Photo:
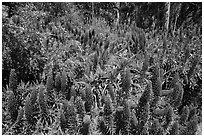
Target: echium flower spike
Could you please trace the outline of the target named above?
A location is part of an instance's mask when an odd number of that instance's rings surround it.
[[[20,109],[18,111],[18,116],[16,122],[16,123],[20,123],[22,121],[24,113],[24,111],[22,107],[20,107]]]
[[[76,97],[76,102],[75,100],[76,104],[75,102],[76,113],[78,114],[78,119],[77,117],[78,122],[77,120],[79,126],[80,125],[81,125],[83,121],[83,118],[85,114],[85,110],[83,102],[81,98],[82,97],[77,96],[79,97]]]
[[[176,101],[179,96],[180,92],[179,85],[177,82],[174,86],[173,91],[170,95],[169,93],[170,97],[171,104],[173,107],[174,102]]]
[[[16,75],[15,69],[11,69],[10,75],[9,78],[9,85],[10,91],[11,89],[14,93],[15,94],[17,93],[15,92],[17,88],[18,82],[17,73]]]
[[[115,118],[114,122],[115,120],[115,126],[116,126],[115,130],[115,134],[118,135],[119,135],[120,132],[123,127],[124,124],[122,123],[124,123],[123,118],[123,111],[122,107],[118,107],[116,110],[115,116],[114,120]]]
[[[176,71],[171,82],[170,87],[170,88],[174,88],[174,87],[179,80],[179,73]]]
[[[139,29],[138,31],[139,33],[139,37],[140,51],[141,49],[144,53],[146,50],[146,42],[145,33],[143,29]]]
[[[174,101],[173,106],[174,108],[179,107],[183,98],[184,90],[180,82],[177,83],[177,84],[179,92],[177,99]]]
[[[10,114],[12,121],[16,121],[18,114],[17,101],[13,91],[10,91],[9,93],[7,107],[8,111]]]
[[[104,110],[104,121],[106,126],[111,130],[113,129],[113,107],[111,98],[109,95],[105,97]]]
[[[151,104],[151,108],[156,106],[160,98],[162,87],[162,82],[160,78],[161,78],[160,75],[160,71],[159,66],[160,65],[156,64],[150,68],[150,71],[152,75],[151,79],[150,79],[152,83],[152,89],[154,96],[151,101],[150,106]]]
[[[112,108],[113,110],[112,102],[110,96],[106,96],[105,98],[104,109],[104,115],[107,116],[111,115],[113,111]]]
[[[115,99],[115,95],[114,91],[113,86],[110,82],[108,85],[108,92],[113,102]]]
[[[179,120],[180,124],[184,125],[188,119],[190,111],[188,106],[184,106],[182,113]]]
[[[92,68],[95,73],[97,68],[98,62],[98,56],[96,51],[93,58],[93,67]]]
[[[149,57],[146,51],[144,54],[144,60],[142,68],[143,73],[146,73],[144,72],[148,71],[149,63]]]
[[[46,101],[44,91],[42,87],[40,87],[39,92],[39,100],[38,98],[40,107],[42,113],[47,114],[47,99]]]
[[[162,83],[160,77],[160,72],[159,65],[158,64],[154,66],[151,68],[152,72],[151,70],[152,74],[151,80],[152,84],[152,90],[155,96],[160,96],[160,93],[162,89]]]
[[[82,100],[80,96],[77,96],[75,101],[76,103],[75,104],[78,115],[79,114],[83,112],[83,114],[85,110],[84,109],[83,101]]]
[[[152,90],[151,92],[152,88],[151,81],[148,81],[147,85],[142,95],[139,100],[139,106],[142,106],[144,104],[145,105],[148,101],[149,103],[151,98],[152,92],[151,94]]]
[[[138,126],[137,130],[138,134],[141,134],[145,125],[149,118],[150,108],[149,102],[144,105],[142,106],[144,107],[139,107],[137,111],[136,115],[138,119]]]
[[[86,97],[85,108],[86,112],[90,112],[93,104],[93,99],[94,101],[92,90],[90,85],[87,85],[85,91]]]
[[[124,134],[123,132],[124,135],[129,135],[130,131],[130,118],[131,114],[129,105],[126,99],[125,98],[124,107],[123,113],[124,127],[124,132],[123,130]]]
[[[62,93],[65,93],[67,88],[67,74],[65,70],[63,70],[61,78],[61,89]]]
[[[196,67],[199,62],[199,57],[197,56],[195,56],[192,61],[192,64],[189,70],[187,75],[188,77],[189,80],[194,73]]]
[[[33,109],[33,104],[32,106],[31,101],[29,95],[26,97],[25,106],[24,107],[25,117],[26,119],[29,124],[33,125],[34,123],[33,112],[34,114]]]
[[[60,126],[63,132],[65,132],[65,128],[67,128],[68,127],[66,119],[64,113],[63,109],[63,105],[61,102],[60,105],[59,114]]]
[[[173,117],[174,113],[173,109],[170,105],[167,113],[166,116],[166,122],[164,126],[164,129],[166,129],[170,126],[168,125],[171,125],[172,120],[173,122]]]
[[[35,88],[33,88],[31,92],[30,99],[32,105],[33,103],[33,106],[36,102],[38,94],[38,90]]]
[[[54,84],[52,72],[51,71],[48,75],[47,81],[46,86],[47,84],[47,91],[48,93],[52,91],[50,90],[53,90],[54,86]]]
[[[58,72],[55,78],[55,85],[56,93],[59,93],[61,89],[61,76],[60,72]]]
[[[73,98],[75,101],[76,94],[76,90],[74,86],[72,86],[70,90],[70,94],[71,98]],[[70,100],[71,100],[71,99],[70,98]]]
[[[69,102],[66,100],[63,105],[64,109],[65,118],[69,128],[68,132],[70,133],[68,134],[74,134],[78,131],[76,131],[77,129],[77,125],[76,114],[74,104],[73,104],[70,102]]]
[[[125,94],[125,98],[128,98],[130,92],[131,84],[131,77],[129,68],[126,68],[124,71],[123,75],[122,76],[122,90]]]

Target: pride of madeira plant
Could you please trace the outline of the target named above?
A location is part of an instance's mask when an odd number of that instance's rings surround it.
[[[200,8],[196,3],[187,4],[177,3],[169,3],[171,12],[169,24],[166,25],[173,27],[168,30],[156,25],[167,23],[157,17],[153,11],[149,14],[152,7],[156,7],[154,11],[160,11],[166,13],[165,5],[168,3],[164,3],[158,7],[154,4],[150,3],[100,3],[26,3],[18,4],[13,8],[17,10],[19,21],[10,22],[15,17],[7,17],[8,8],[3,7],[3,44],[3,80],[6,84],[2,89],[2,134],[7,135],[43,135],[164,135],[192,135],[199,134],[200,126],[202,123],[202,67],[201,50],[202,44],[200,30],[200,25],[188,26],[188,20],[182,22],[180,10],[184,12],[186,7],[190,13],[195,14],[194,10]],[[197,5],[196,9],[190,7]],[[137,9],[137,15],[133,12]],[[165,18],[161,13],[161,19]],[[143,8],[148,11],[143,12]],[[180,14],[176,15],[178,11]]]

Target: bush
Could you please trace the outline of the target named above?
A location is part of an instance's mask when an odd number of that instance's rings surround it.
[[[151,3],[119,3],[120,10],[115,3],[18,3],[13,17],[9,18],[6,13],[6,7],[3,11],[2,34],[3,41],[2,46],[3,51],[2,61],[3,65],[2,72],[3,76],[2,103],[2,128],[3,134],[20,134],[77,135],[83,134],[98,135],[159,135],[196,134],[202,117],[202,69],[201,51],[202,43],[199,23],[197,23],[189,17],[190,23],[187,19],[179,29],[174,23],[177,17],[174,17],[174,8],[171,9],[170,25],[176,28],[169,28],[169,32],[166,36],[166,31],[160,30],[159,25],[145,30],[136,26],[145,26],[148,22],[142,23],[132,22],[132,19],[136,17],[142,20],[138,14],[144,15],[144,21],[156,17],[153,22],[158,24],[157,20],[163,22],[163,20],[158,18],[154,10],[150,13],[151,6],[162,13],[165,11],[164,3],[159,4],[161,7],[156,6]],[[138,8],[138,12],[124,13],[122,9],[123,6],[131,9],[131,5]],[[116,15],[116,11],[120,11],[120,18],[118,23]],[[179,10],[175,3],[171,3],[171,6]],[[180,7],[182,11],[185,11],[185,7],[187,3]],[[144,10],[140,7],[147,7],[146,11],[148,15],[144,14]],[[196,3],[190,6],[197,5],[198,13],[200,12],[200,7]],[[121,24],[124,20],[128,20],[129,24]],[[194,10],[189,7],[189,11]]]

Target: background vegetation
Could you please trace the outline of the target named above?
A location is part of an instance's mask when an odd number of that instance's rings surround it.
[[[155,3],[151,2],[139,3],[118,2],[112,3],[60,3],[18,3],[11,2],[2,4],[2,100],[2,134],[50,134],[54,135],[65,134],[120,134],[124,135],[131,134],[148,134],[152,135],[159,134],[201,134],[202,112],[202,3]]]

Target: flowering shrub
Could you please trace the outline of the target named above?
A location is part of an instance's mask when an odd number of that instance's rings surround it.
[[[189,34],[183,33],[174,37],[169,36],[165,38],[163,33],[155,36],[151,31],[147,32],[133,24],[125,27],[115,26],[110,27],[103,18],[93,18],[92,23],[83,24],[83,22],[77,23],[77,19],[82,21],[82,17],[72,4],[66,14],[46,24],[44,22],[49,12],[39,10],[31,3],[19,8],[19,14],[21,19],[20,24],[15,24],[3,23],[3,44],[3,70],[10,72],[8,78],[3,77],[8,83],[8,87],[3,88],[2,95],[2,134],[7,135],[13,134],[23,135],[27,134],[32,135],[40,135],[44,134],[48,135],[90,135],[178,135],[188,135],[197,134],[198,126],[201,122],[202,116],[201,110],[202,106],[201,91],[202,81],[201,70],[202,66],[201,57],[201,41],[198,35]],[[23,81],[29,81],[26,85]],[[12,53],[16,51],[16,56]],[[53,9],[52,14],[56,13]],[[72,19],[67,17],[76,17]],[[14,59],[18,55],[18,59]]]

